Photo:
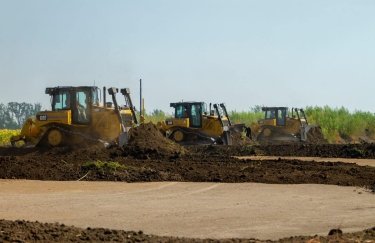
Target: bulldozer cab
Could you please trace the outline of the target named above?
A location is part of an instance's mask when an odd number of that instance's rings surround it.
[[[224,104],[214,104],[214,110],[211,110],[212,104],[210,104],[210,112],[208,115],[206,102],[178,102],[176,103],[170,103],[170,106],[174,108],[174,114],[173,118],[168,118],[164,121],[157,124],[161,132],[167,137],[179,143],[186,144],[211,144],[215,143],[222,144],[232,144],[229,135],[230,122]]]
[[[175,109],[175,114],[174,118],[179,119],[189,119],[189,127],[194,128],[202,128],[202,123],[203,115],[206,111],[206,106],[204,102],[181,102],[177,103],[172,103],[169,105]]]
[[[281,126],[286,126],[288,114],[288,108],[286,107],[265,107],[261,110],[265,112],[265,117],[263,123],[268,124],[266,125]]]
[[[71,111],[71,119],[73,124],[89,124],[91,121],[92,113],[92,106],[99,106],[99,88],[87,86],[88,87],[63,87],[47,88],[45,93],[51,95],[52,111],[62,111],[64,110]]]

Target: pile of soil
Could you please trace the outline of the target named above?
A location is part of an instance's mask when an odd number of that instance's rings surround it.
[[[341,230],[332,230],[333,234],[324,237],[320,236],[312,236],[314,237],[303,236],[293,237],[282,239],[278,241],[262,241],[254,239],[225,239],[221,240],[205,239],[196,239],[169,237],[162,237],[151,235],[147,235],[142,232],[138,232],[118,230],[113,230],[101,228],[90,228],[84,229],[56,223],[52,224],[35,222],[21,221],[16,221],[0,220],[0,242],[160,242],[210,242],[214,243],[227,242],[260,242],[307,242],[310,240],[316,240],[310,242],[362,242],[375,239],[375,227],[361,232],[342,234]]]
[[[154,124],[150,122],[150,123],[141,124],[139,127],[133,128],[129,131],[129,139],[128,144],[125,148],[125,155],[130,155],[137,158],[161,157],[177,157],[181,155],[186,153],[186,150],[181,146],[164,137]]]
[[[262,161],[240,160],[223,154],[215,155],[211,154],[206,151],[201,153],[191,153],[177,157],[161,157],[157,159],[139,159],[129,156],[124,156],[122,150],[114,148],[109,150],[96,148],[90,148],[78,150],[72,150],[68,148],[60,148],[46,151],[31,150],[27,153],[22,149],[0,149],[0,179],[7,179],[65,180],[77,180],[84,177],[84,180],[99,181],[153,182],[164,181],[203,182],[225,182],[229,183],[246,182],[252,182],[282,184],[328,184],[346,186],[355,186],[373,188],[375,184],[375,167],[368,167],[345,163],[320,163],[294,160]],[[84,166],[89,162],[95,161],[110,162],[116,166],[92,167]]]

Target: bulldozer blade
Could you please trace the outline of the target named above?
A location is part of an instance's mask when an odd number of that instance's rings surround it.
[[[230,131],[224,131],[223,136],[223,141],[225,145],[230,145],[234,144],[232,142],[231,134]]]
[[[301,141],[300,137],[295,134],[290,133],[277,128],[278,127],[269,126],[265,126],[259,134],[257,135],[256,140],[261,143],[269,144],[288,143],[297,143]]]
[[[246,128],[245,124],[235,124],[229,127],[230,132],[231,131],[240,132],[244,132]]]
[[[303,132],[304,136],[302,140],[307,142],[310,143],[325,143],[327,142],[325,138],[324,137],[322,130],[319,126],[313,125],[309,125],[304,128],[302,132]]]
[[[123,146],[127,145],[128,141],[128,133],[126,132],[122,132],[121,134],[120,132],[119,139],[119,147],[125,147]]]

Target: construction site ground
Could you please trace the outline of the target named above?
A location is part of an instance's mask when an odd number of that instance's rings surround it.
[[[140,230],[153,235],[192,238],[204,238],[219,239],[232,238],[272,240],[299,235],[319,235],[324,236],[333,228],[340,228],[345,232],[354,232],[373,227],[375,220],[375,196],[361,188],[320,185],[272,185],[252,183],[233,184],[221,183],[192,183],[170,182],[143,183],[89,182],[65,182],[10,180],[0,180],[0,218],[11,220],[25,219],[26,220],[52,223],[57,222],[84,228],[90,227],[115,229],[119,230],[124,229],[138,232]]]
[[[340,228],[347,232],[357,231],[358,233],[345,235],[346,239],[375,239],[375,206],[375,168],[372,161],[375,157],[375,144],[340,145],[320,144],[258,145],[228,146],[199,146],[181,147],[159,136],[150,125],[145,132],[138,130],[125,149],[114,148],[104,148],[102,144],[76,147],[48,148],[0,148],[0,217],[11,221],[0,221],[0,241],[12,239],[31,240],[41,237],[47,241],[88,240],[107,240],[122,239],[157,241],[192,241],[191,238],[177,239],[172,236],[208,238],[278,239],[298,235],[308,235],[292,239],[304,240],[314,238],[315,234],[326,235],[331,228]],[[99,227],[128,230],[142,230],[146,233],[111,230],[93,229],[88,230],[52,224],[44,224],[44,222],[55,222],[82,227]],[[27,220],[43,222],[35,223],[13,220]]]

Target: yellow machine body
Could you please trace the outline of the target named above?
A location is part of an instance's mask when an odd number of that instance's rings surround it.
[[[184,128],[189,129],[193,132],[198,132],[210,137],[219,137],[223,134],[224,130],[218,118],[218,116],[212,116],[202,115],[202,126],[197,128],[198,127],[190,127],[190,118],[169,118],[159,123],[159,126],[163,132],[167,132],[172,133],[177,129]],[[228,120],[224,118],[223,118],[222,118],[224,122]]]
[[[287,107],[264,107],[263,110],[265,113],[265,118],[258,121],[258,123],[251,126],[253,136],[257,141],[262,142],[325,142],[323,134],[319,126],[313,125],[309,125],[304,111],[302,109],[292,108],[291,112]]]
[[[14,144],[19,141],[23,141],[28,145],[45,145],[58,146],[62,144],[68,144],[78,142],[82,142],[85,140],[99,140],[107,142],[115,141],[123,131],[124,127],[127,130],[136,125],[134,121],[133,110],[129,107],[122,107],[117,110],[109,105],[100,104],[100,102],[94,102],[86,106],[87,118],[86,122],[78,123],[74,121],[74,108],[60,110],[56,109],[49,111],[42,111],[36,114],[36,116],[28,118],[22,128],[20,135],[11,138],[11,143]],[[77,89],[82,90],[90,89],[97,90],[96,87],[57,87],[55,92],[61,92],[67,90],[73,91]]]
[[[263,127],[268,126],[276,127],[281,131],[292,134],[296,134],[300,133],[301,125],[301,124],[299,120],[300,119],[287,117],[285,121],[285,125],[278,125],[276,119],[263,119],[258,121],[258,130]]]
[[[229,119],[225,116],[213,111],[207,112],[205,103],[201,102],[179,102],[177,103],[171,103],[171,107],[175,108],[175,115],[173,118],[169,118],[164,121],[158,123],[158,127],[163,134],[176,142],[188,144],[199,144],[204,141],[208,143],[222,143],[227,144],[228,142],[224,135],[228,129]]]

